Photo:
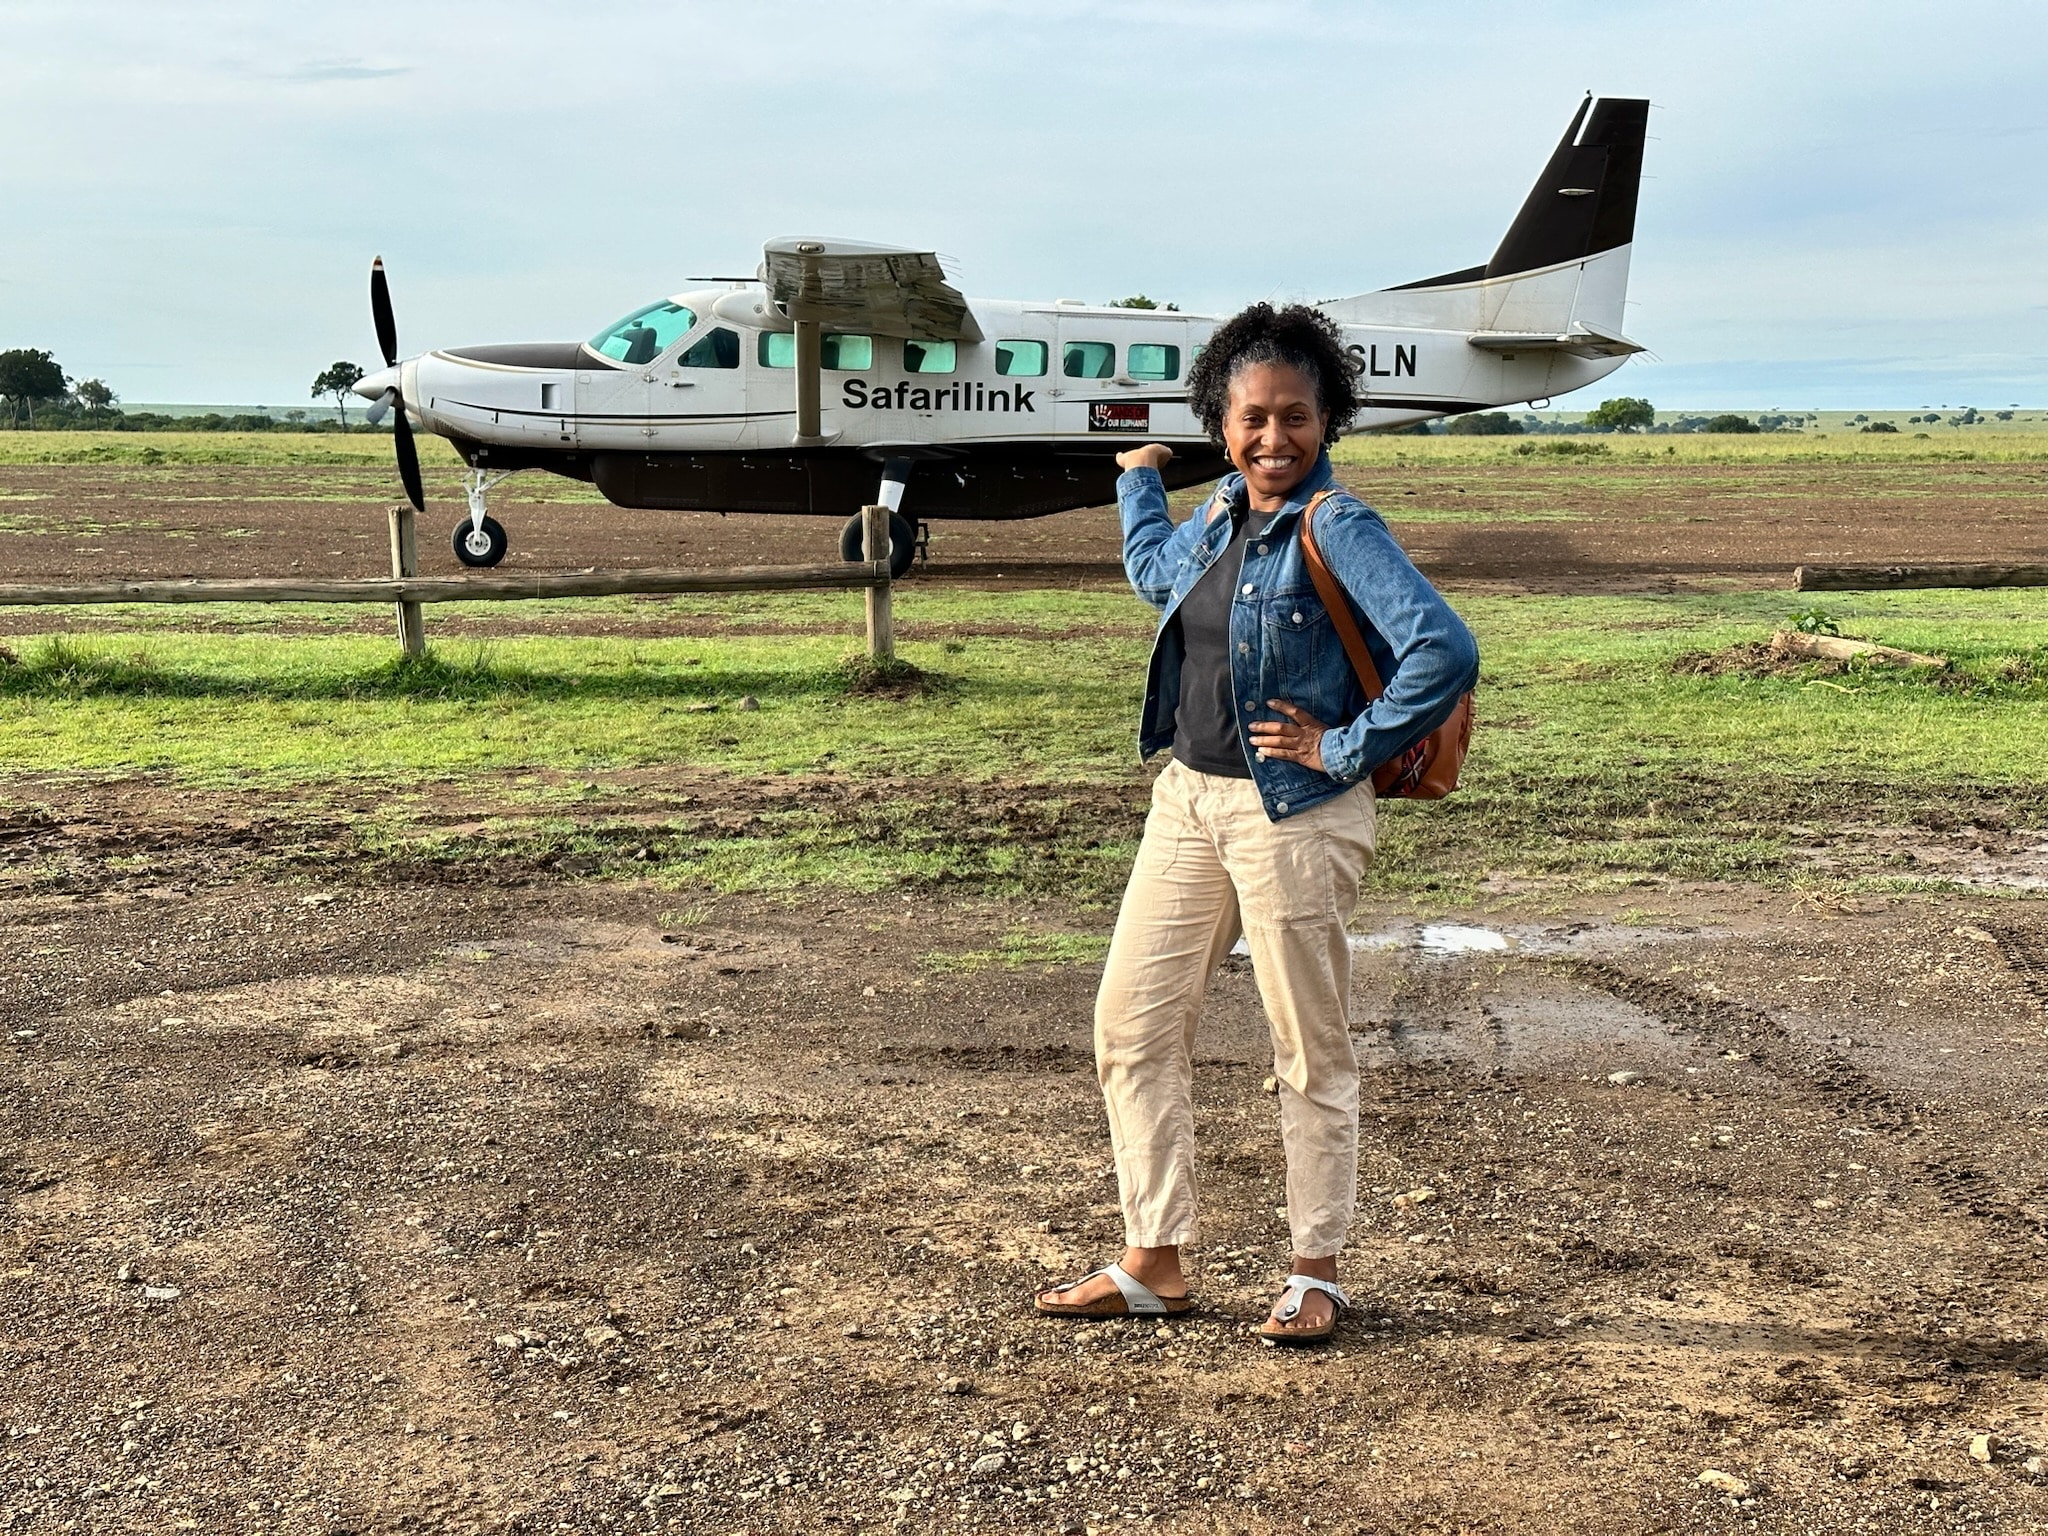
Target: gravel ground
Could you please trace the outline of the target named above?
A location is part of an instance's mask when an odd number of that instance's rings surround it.
[[[2048,922],[2037,903],[2000,896],[1826,899],[1739,887],[1637,892],[1642,912],[1556,894],[1464,918],[1497,938],[1446,933],[1370,905],[1358,918],[1357,1049],[1367,1075],[1362,1206],[1345,1274],[1358,1304],[1327,1353],[1277,1353],[1249,1336],[1285,1262],[1280,1155],[1254,980],[1240,961],[1216,980],[1195,1071],[1208,1228],[1191,1256],[1202,1309],[1185,1322],[1056,1325],[1028,1312],[1032,1289],[1113,1257],[1119,1226],[1087,1035],[1096,966],[999,963],[1006,934],[1104,934],[1108,916],[1044,904],[906,897],[723,900],[523,869],[413,883],[336,858],[279,870],[294,829],[141,785],[85,802],[42,785],[43,810],[0,827],[0,1531],[853,1531],[2010,1532],[2048,1525],[2043,1306],[2048,1207]],[[53,866],[50,842],[74,825],[103,858]]]

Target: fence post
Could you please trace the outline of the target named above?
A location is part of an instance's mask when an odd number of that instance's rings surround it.
[[[865,590],[868,650],[871,661],[884,665],[895,662],[890,579],[885,575],[882,582]],[[864,554],[869,562],[881,562],[886,569],[891,561],[890,534],[891,512],[885,505],[868,505],[863,508]]]
[[[389,509],[392,573],[397,580],[418,576],[415,509],[407,502]],[[425,645],[422,606],[418,601],[399,601],[396,605],[399,640],[405,657],[418,658],[424,654]]]

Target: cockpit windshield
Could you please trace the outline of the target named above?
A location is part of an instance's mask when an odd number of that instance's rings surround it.
[[[637,310],[591,339],[589,346],[605,357],[631,365],[649,363],[694,326],[697,317],[687,307],[663,300]]]

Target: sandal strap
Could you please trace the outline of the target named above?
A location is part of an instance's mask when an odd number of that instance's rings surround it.
[[[1307,1275],[1292,1274],[1287,1277],[1282,1299],[1271,1313],[1275,1320],[1283,1322],[1291,1321],[1299,1313],[1302,1301],[1309,1292],[1319,1291],[1329,1295],[1337,1306],[1346,1308],[1350,1306],[1349,1298],[1337,1282]]]
[[[1112,1263],[1097,1273],[1109,1276],[1116,1285],[1124,1300],[1128,1312],[1132,1315],[1166,1315],[1168,1310],[1165,1300],[1122,1268],[1121,1263]]]

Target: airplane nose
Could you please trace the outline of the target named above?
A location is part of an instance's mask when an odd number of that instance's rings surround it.
[[[366,399],[377,400],[388,392],[400,389],[401,376],[399,366],[392,366],[367,375],[356,384],[353,392]]]

